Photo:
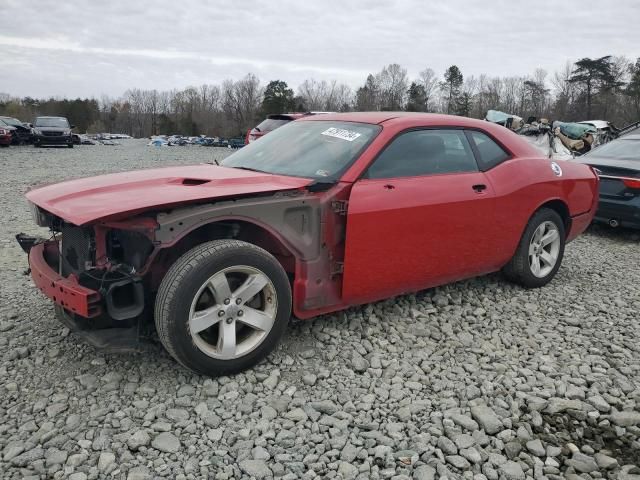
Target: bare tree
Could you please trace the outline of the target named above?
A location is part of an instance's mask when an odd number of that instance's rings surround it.
[[[435,95],[436,95],[438,89],[439,81],[437,77],[435,72],[430,68],[426,68],[419,73],[419,82],[424,90],[425,102],[425,107],[426,111],[432,111],[432,108],[436,108],[433,104]]]

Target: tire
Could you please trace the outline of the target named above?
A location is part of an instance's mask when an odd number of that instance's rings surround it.
[[[559,268],[563,258],[566,238],[564,222],[558,213],[551,209],[543,208],[534,213],[527,225],[514,255],[510,261],[503,269],[504,275],[510,280],[527,288],[536,288],[544,286],[552,280]],[[547,234],[551,235],[553,228],[557,231],[558,238],[545,245],[543,240]],[[535,261],[534,257],[538,257],[538,268],[536,274]],[[554,265],[550,265],[550,260],[555,257]],[[537,232],[542,232],[538,238],[534,239]]]
[[[267,356],[277,344],[287,327],[291,314],[292,297],[290,284],[286,272],[274,257],[263,249],[249,243],[235,240],[215,240],[197,246],[187,252],[171,266],[161,283],[155,302],[155,324],[161,342],[171,356],[188,369],[210,376],[229,375],[249,368]],[[245,299],[241,294],[246,286],[252,286],[245,290]],[[252,292],[263,284],[262,289]]]
[[[68,149],[69,148],[73,148],[74,146],[72,142],[71,144],[67,144]]]

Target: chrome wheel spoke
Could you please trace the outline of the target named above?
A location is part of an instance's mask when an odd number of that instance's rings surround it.
[[[536,243],[536,244],[539,243],[541,238],[542,238],[545,228],[545,224],[543,224],[538,227],[534,233],[532,240],[532,241]]]
[[[240,300],[239,304],[244,304],[249,301],[259,293],[266,286],[269,281],[267,277],[263,274],[259,273],[248,276],[244,283],[233,292],[233,296],[238,300]]]
[[[544,250],[540,253],[539,257],[542,262],[547,266],[552,267],[555,265],[556,258],[550,253]]]
[[[262,311],[247,307],[244,307],[242,316],[238,318],[238,321],[253,328],[257,330],[264,331],[268,331],[272,326],[274,322],[274,318],[268,314]]]
[[[559,234],[557,230],[555,229],[551,229],[542,237],[540,241],[543,246],[546,246],[554,242],[558,239],[559,239]]]
[[[539,275],[540,273],[541,266],[540,265],[540,259],[538,255],[533,255],[531,263],[532,273],[533,271],[534,275]]]
[[[219,307],[215,306],[201,311],[194,312],[191,317],[189,321],[189,325],[192,332],[197,334],[209,328],[221,320],[218,315]]]
[[[227,299],[231,298],[231,291],[228,280],[224,272],[219,272],[219,273],[210,278],[208,282],[208,285],[212,292],[216,301],[216,303],[221,304]]]
[[[224,321],[220,323],[220,327],[218,343],[218,350],[222,358],[233,358],[235,355],[237,346],[236,339],[236,327],[235,322],[228,323]]]

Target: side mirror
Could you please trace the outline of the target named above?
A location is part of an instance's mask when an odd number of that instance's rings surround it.
[[[75,125],[71,125],[70,128],[73,129],[77,127]]]

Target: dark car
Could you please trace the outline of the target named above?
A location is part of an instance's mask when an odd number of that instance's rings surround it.
[[[182,365],[208,375],[226,375],[252,366],[270,353],[287,328],[291,315],[305,319],[394,296],[501,270],[508,278],[528,287],[540,287],[552,280],[561,264],[565,246],[590,225],[597,204],[598,178],[592,169],[574,162],[557,163],[540,156],[534,147],[502,126],[463,117],[399,112],[363,112],[305,117],[226,157],[219,166],[206,164],[142,170],[67,181],[30,190],[27,194],[35,223],[58,233],[47,240],[18,235],[19,242],[28,253],[32,281],[56,306],[57,315],[64,324],[95,345],[120,348],[127,337],[135,340],[146,314],[153,313],[160,341]]]
[[[598,170],[600,179],[599,204],[594,220],[599,222],[606,223],[613,227],[619,226],[640,229],[640,131],[635,131],[639,133],[633,132],[600,146],[587,154],[581,157],[577,161],[591,166]]]
[[[18,144],[31,143],[32,137],[31,128],[26,124],[15,118],[7,116],[0,116],[0,127],[4,128],[4,124],[13,127],[12,134],[12,144]]]
[[[33,131],[34,137],[33,142],[36,147],[48,145],[65,145],[70,148],[73,148],[74,144],[72,129],[74,126],[69,124],[68,120],[64,117],[48,116],[43,116],[35,118]]]

